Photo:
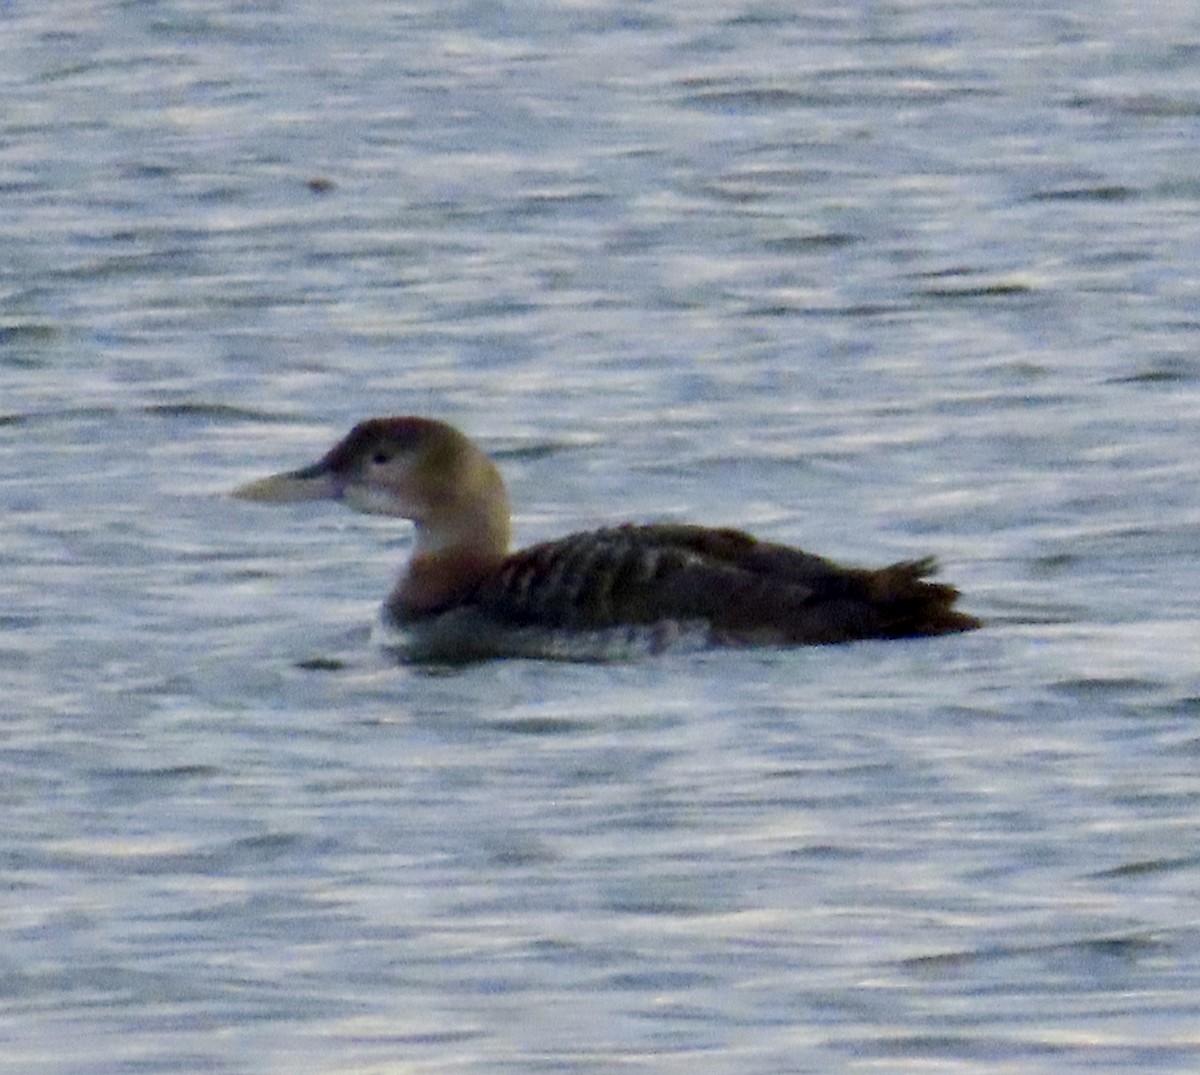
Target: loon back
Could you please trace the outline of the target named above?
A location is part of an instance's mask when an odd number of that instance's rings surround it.
[[[976,628],[980,621],[952,608],[959,592],[952,586],[925,581],[936,568],[931,558],[871,570],[847,567],[794,548],[758,540],[741,531],[688,525],[626,526],[578,533],[514,553],[472,588],[439,607],[414,613],[397,600],[389,602],[389,614],[397,624],[415,624],[455,609],[473,609],[497,624],[583,631],[667,623],[702,626],[712,644],[827,644],[862,639],[937,635]]]

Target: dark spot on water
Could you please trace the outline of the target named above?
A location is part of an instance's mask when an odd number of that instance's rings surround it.
[[[488,726],[507,733],[526,735],[553,735],[568,734],[582,730],[587,726],[583,723],[562,718],[549,717],[539,718],[535,717],[496,722]]]
[[[230,845],[229,850],[234,852],[249,853],[256,858],[275,857],[284,853],[301,842],[302,838],[297,833],[268,833],[238,840]]]
[[[1078,946],[1081,951],[1087,954],[1112,958],[1129,959],[1164,950],[1169,947],[1163,942],[1153,937],[1136,935],[1127,937],[1099,938],[1082,941]]]
[[[830,93],[802,91],[768,87],[764,88],[748,87],[744,89],[723,89],[692,93],[682,99],[683,105],[731,113],[765,110],[784,110],[821,104],[832,104],[833,99]]]
[[[210,777],[216,775],[219,770],[213,766],[196,764],[147,769],[121,769],[95,770],[93,774],[100,778],[118,781],[170,781],[181,779]]]
[[[429,1032],[406,1034],[372,1035],[372,1042],[386,1042],[396,1045],[428,1046],[460,1044],[480,1039],[487,1035],[482,1031],[467,1030],[463,1031]]]
[[[1154,682],[1133,677],[1115,677],[1111,678],[1089,677],[1073,678],[1050,684],[1050,690],[1083,699],[1093,699],[1124,695],[1157,689],[1160,685]]]
[[[576,446],[564,442],[546,441],[542,441],[506,448],[495,449],[488,452],[492,459],[506,461],[538,461],[571,450]]]
[[[228,404],[196,401],[181,401],[179,402],[149,405],[140,409],[142,413],[154,417],[214,420],[258,421],[272,420],[258,411]]]
[[[780,304],[750,307],[744,312],[745,316],[756,318],[779,317],[791,316],[804,312],[802,307],[794,304]]]
[[[1056,1043],[1034,1040],[1016,1041],[1007,1037],[998,1038],[964,1033],[963,1035],[947,1034],[913,1034],[871,1039],[873,1051],[882,1055],[902,1057],[911,1062],[914,1057],[932,1056],[944,1059],[1010,1063],[1017,1056],[1051,1056],[1067,1053],[1067,1046]]]
[[[1148,875],[1172,872],[1185,869],[1191,869],[1200,864],[1200,856],[1183,856],[1181,857],[1152,859],[1130,862],[1113,868],[1100,871],[1087,875],[1090,879],[1115,879],[1139,877]]]
[[[1196,371],[1189,368],[1160,366],[1145,369],[1125,376],[1109,378],[1105,380],[1105,384],[1137,384],[1156,385],[1160,384],[1173,385],[1179,383],[1194,381],[1197,376]]]
[[[1030,200],[1043,202],[1050,201],[1098,201],[1111,202],[1128,200],[1138,196],[1138,191],[1134,188],[1122,185],[1096,185],[1065,188],[1047,191],[1037,192],[1030,196]]]
[[[864,853],[860,850],[829,844],[813,844],[795,848],[788,852],[788,857],[795,859],[806,859],[820,861],[834,861],[861,858]]]
[[[547,848],[539,843],[526,843],[497,849],[489,856],[489,860],[493,865],[503,867],[524,867],[544,864],[554,861],[556,856]]]
[[[1040,578],[1056,574],[1079,563],[1082,558],[1075,553],[1056,553],[1039,557],[1033,560],[1030,566],[1030,573]]]
[[[980,952],[967,950],[925,956],[911,957],[900,962],[901,966],[911,971],[930,974],[960,969],[975,963],[980,957]]]
[[[621,990],[655,992],[686,990],[713,984],[716,980],[710,975],[698,972],[682,971],[656,971],[658,972],[635,973],[625,972],[612,975],[606,981],[608,987]]]
[[[44,343],[55,339],[61,334],[56,326],[50,324],[31,322],[23,322],[0,325],[0,346],[8,346],[28,342]]]
[[[792,236],[784,236],[766,240],[762,243],[765,249],[783,253],[801,253],[845,247],[861,241],[861,237],[848,233],[829,232]]]
[[[979,964],[991,964],[1021,960],[1035,960],[1047,963],[1061,971],[1063,962],[1077,956],[1090,960],[1097,957],[1131,959],[1168,948],[1164,942],[1152,936],[1143,934],[1131,934],[1126,936],[1092,937],[1058,943],[1019,945],[996,945],[916,957],[900,960],[898,965],[912,972],[933,976]]]
[[[331,672],[343,671],[348,667],[348,663],[340,659],[318,656],[299,661],[295,664],[296,668],[306,671]]]
[[[1027,284],[1013,281],[998,281],[991,284],[957,287],[934,287],[918,289],[917,294],[923,297],[954,301],[981,298],[1002,298],[1031,294],[1034,289]]]

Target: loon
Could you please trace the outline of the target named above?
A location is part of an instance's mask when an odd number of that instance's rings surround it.
[[[793,547],[759,540],[740,530],[674,523],[621,525],[575,534],[510,553],[510,507],[505,485],[494,463],[466,435],[442,421],[412,416],[373,418],[359,423],[315,464],[241,485],[232,495],[245,500],[278,503],[326,499],[341,501],[358,510],[404,518],[415,524],[415,542],[409,562],[385,605],[385,621],[409,637],[409,658],[453,662],[505,656],[594,657],[612,653],[615,641],[636,652],[659,652],[687,638],[702,646],[809,645],[947,634],[978,628],[982,622],[954,608],[958,590],[926,579],[937,567],[932,557],[872,569],[848,567]]]

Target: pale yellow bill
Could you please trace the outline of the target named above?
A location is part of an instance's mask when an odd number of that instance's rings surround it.
[[[231,495],[235,498],[262,503],[290,503],[335,498],[340,494],[336,484],[328,473],[316,471],[311,469],[278,474],[247,483],[233,490]]]

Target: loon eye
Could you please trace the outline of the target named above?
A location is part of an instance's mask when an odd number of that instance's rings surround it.
[[[371,462],[376,465],[384,465],[391,461],[391,455],[387,451],[381,450],[376,450],[371,457]]]

